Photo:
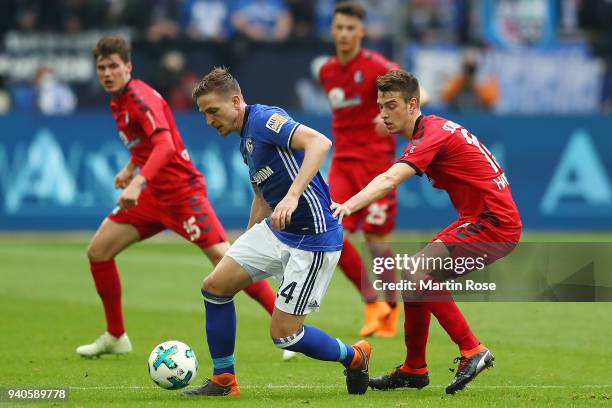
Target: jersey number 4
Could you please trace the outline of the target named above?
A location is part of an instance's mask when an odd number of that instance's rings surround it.
[[[293,298],[293,293],[298,283],[294,281],[290,283],[285,287],[283,289],[283,285],[284,279],[280,286],[282,288],[277,295],[277,297],[280,296],[285,298],[285,302],[286,304],[290,303]]]

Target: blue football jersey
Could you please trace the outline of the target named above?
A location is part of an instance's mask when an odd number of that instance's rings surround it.
[[[281,108],[257,104],[247,106],[241,134],[240,150],[245,162],[248,166],[251,182],[257,185],[263,197],[272,210],[286,195],[303,161],[304,152],[290,148],[292,135],[300,125],[296,122]],[[299,199],[298,206],[292,215],[291,222],[284,230],[271,229],[276,237],[282,242],[292,247],[310,251],[337,251],[342,249],[342,227],[332,215],[329,189],[321,174],[317,173]],[[269,218],[266,223],[271,227]]]

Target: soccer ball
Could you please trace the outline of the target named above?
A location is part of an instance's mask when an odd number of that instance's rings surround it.
[[[197,374],[198,364],[196,356],[191,347],[177,340],[171,340],[162,343],[155,347],[148,358],[148,369],[151,379],[159,386],[166,389],[180,389],[190,384],[195,378]]]

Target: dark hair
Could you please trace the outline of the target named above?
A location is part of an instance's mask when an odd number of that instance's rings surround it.
[[[342,1],[337,3],[334,9],[333,15],[342,14],[352,16],[357,18],[362,21],[363,21],[366,15],[366,11],[364,7],[359,3],[355,1]]]
[[[199,97],[208,93],[215,92],[226,95],[230,93],[235,94],[242,95],[240,87],[236,79],[230,74],[229,69],[223,66],[224,67],[216,67],[202,78],[194,87],[192,93],[192,97],[195,101]]]
[[[107,57],[113,54],[119,54],[120,58],[126,63],[131,61],[131,49],[125,39],[119,36],[105,36],[100,39],[97,44],[92,50],[92,54],[96,60],[101,56],[103,57]]]
[[[414,75],[404,70],[390,70],[387,74],[377,77],[376,84],[378,90],[382,92],[391,92],[395,91],[401,93],[403,99],[407,102],[414,97],[420,102],[420,89],[418,81]]]

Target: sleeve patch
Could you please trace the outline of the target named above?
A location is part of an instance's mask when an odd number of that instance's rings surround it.
[[[265,126],[276,133],[280,133],[280,131],[282,127],[288,120],[288,119],[277,113],[273,113],[267,121]]]

